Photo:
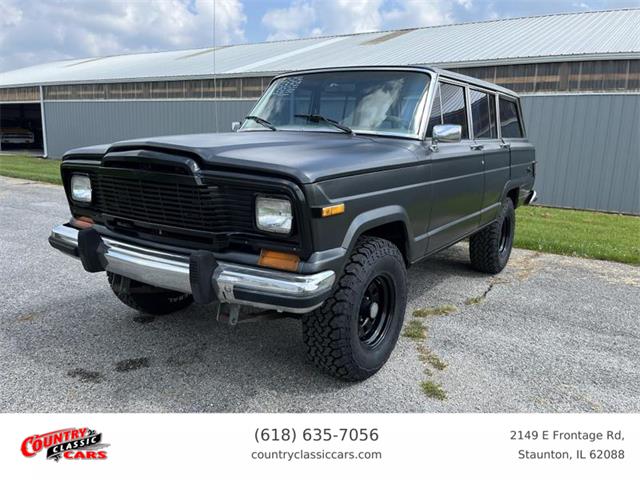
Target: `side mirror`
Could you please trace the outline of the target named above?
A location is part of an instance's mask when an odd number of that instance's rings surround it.
[[[444,124],[440,125],[434,125],[432,132],[432,139],[435,144],[439,142],[448,143],[460,142],[462,137],[462,129],[461,125],[451,124]]]
[[[240,128],[241,126],[241,122],[235,121],[231,123],[231,128],[233,132],[237,132]]]
[[[430,147],[429,147],[432,152],[437,152],[439,149],[439,142],[449,143],[460,142],[462,137],[462,129],[461,125],[451,124],[444,124],[440,125],[435,125],[432,130],[432,142]]]

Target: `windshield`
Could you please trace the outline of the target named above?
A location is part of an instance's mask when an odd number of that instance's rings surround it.
[[[355,71],[312,73],[285,77],[275,80],[251,112],[250,117],[243,124],[242,129],[267,129],[269,124],[279,130],[341,131],[333,123],[337,123],[359,133],[373,133],[417,136],[419,128],[419,115],[418,108],[429,83],[429,75],[418,72],[361,70]],[[255,117],[268,123],[256,121]]]

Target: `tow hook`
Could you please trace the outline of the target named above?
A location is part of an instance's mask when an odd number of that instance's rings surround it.
[[[263,320],[268,320],[277,318],[282,316],[282,313],[270,310],[262,310],[236,304],[222,303],[218,303],[218,307],[216,313],[216,319],[218,322],[232,326],[236,326],[240,323],[251,323]]]

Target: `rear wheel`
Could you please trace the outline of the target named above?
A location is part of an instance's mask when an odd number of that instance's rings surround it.
[[[331,297],[326,300],[321,307],[303,316],[303,337],[310,360],[320,368],[338,378],[352,381],[363,380],[376,373],[387,361],[396,344],[404,318],[407,296],[406,270],[403,258],[396,246],[387,240],[372,237],[362,239],[355,248],[341,276],[337,281]]]
[[[184,293],[168,290],[142,283],[114,273],[107,272],[109,284],[116,296],[121,302],[130,307],[143,313],[155,315],[160,315],[172,313],[183,309],[189,306],[193,301],[192,295]]]
[[[480,231],[471,236],[469,242],[469,246],[470,258],[473,268],[482,272],[493,274],[498,273],[503,270],[507,263],[511,253],[515,231],[515,213],[513,203],[510,198],[506,198],[503,202],[501,210],[497,220]]]

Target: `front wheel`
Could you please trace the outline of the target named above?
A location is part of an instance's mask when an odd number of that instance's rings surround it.
[[[368,237],[359,241],[335,286],[331,297],[326,300],[321,307],[303,316],[303,337],[310,360],[321,369],[338,378],[351,381],[363,380],[376,373],[387,361],[396,344],[403,322],[407,298],[407,283],[405,263],[397,247],[389,241],[380,238]]]
[[[512,200],[507,197],[503,202],[499,215],[496,221],[471,236],[469,242],[469,250],[471,263],[474,269],[485,273],[496,274],[503,270],[507,263],[511,253],[515,231],[515,212]]]

